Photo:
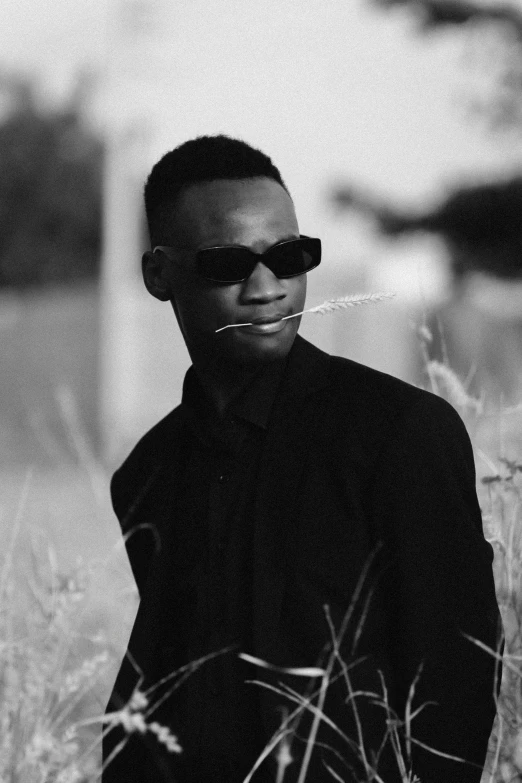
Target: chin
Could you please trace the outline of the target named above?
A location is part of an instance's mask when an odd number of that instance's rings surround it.
[[[296,328],[283,335],[266,336],[240,335],[233,335],[233,342],[223,347],[222,357],[224,361],[229,361],[234,364],[247,365],[266,364],[283,359],[287,356],[293,344],[297,332]]]

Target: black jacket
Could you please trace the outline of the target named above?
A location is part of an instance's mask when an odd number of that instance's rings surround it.
[[[411,745],[415,772],[423,783],[479,783],[495,711],[494,695],[497,682],[494,661],[465,635],[496,649],[500,624],[492,574],[492,549],[483,536],[471,444],[461,418],[449,404],[434,395],[352,361],[327,355],[297,336],[270,419],[258,482],[254,552],[254,655],[278,667],[315,665],[330,635],[323,605],[328,604],[336,630],[357,594],[340,650],[349,672],[337,664],[325,711],[355,744],[351,744],[324,725],[318,737],[346,759],[348,768],[330,751],[314,750],[311,781],[331,780],[321,761],[321,755],[347,781],[364,779],[359,762],[356,705],[369,763],[385,728],[385,709],[369,696],[354,696],[352,692],[383,693],[380,671],[384,677],[389,704],[403,719],[410,687],[421,667],[411,710],[429,702],[411,721],[411,737],[438,751],[469,760],[468,766]],[[168,548],[169,511],[183,460],[183,408],[177,408],[145,435],[112,479],[113,505],[127,539],[126,544],[141,601],[129,644],[130,658],[123,660],[108,710],[126,703],[142,672],[149,684],[165,673],[158,666],[158,646],[164,622],[175,622],[175,596],[165,594],[166,573],[175,569],[183,579],[183,562]],[[135,735],[105,772],[104,781],[161,781],[168,777],[168,765],[152,738]],[[262,700],[267,742],[281,720],[276,707],[285,700],[263,688]],[[253,676],[274,685],[283,682],[302,692],[310,682],[253,667]],[[380,761],[385,782],[396,780],[387,750]],[[105,758],[124,735],[114,729],[104,741]],[[296,735],[306,735],[312,718],[304,718]],[[296,764],[290,766],[284,781],[296,779]],[[302,742],[294,741],[294,755],[302,755]]]

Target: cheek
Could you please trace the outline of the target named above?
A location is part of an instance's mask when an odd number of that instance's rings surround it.
[[[184,296],[177,297],[177,306],[181,322],[187,331],[203,333],[212,333],[225,323],[229,322],[237,308],[237,291],[233,290],[235,285],[218,289],[204,290]]]
[[[208,314],[207,319],[211,325],[217,328],[221,325],[224,317],[229,319],[235,315],[237,316],[238,309],[239,285],[231,285],[215,288],[205,292],[204,302],[203,306]]]
[[[300,310],[304,309],[307,289],[307,281],[306,274],[297,278],[292,279],[292,288],[290,294],[293,306],[295,310]]]

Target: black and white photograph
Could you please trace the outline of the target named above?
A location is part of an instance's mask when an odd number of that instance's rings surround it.
[[[0,783],[522,783],[522,3],[518,0],[195,0],[3,0],[0,30]]]

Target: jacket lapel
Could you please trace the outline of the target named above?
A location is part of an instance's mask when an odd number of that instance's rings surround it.
[[[315,429],[318,424],[317,393],[328,385],[329,356],[298,336],[289,356],[287,369],[270,418],[265,447],[261,458],[255,519],[254,548],[254,653],[269,662],[277,663],[272,657],[277,654],[277,629],[287,567],[287,558],[291,548],[290,537],[298,489],[305,463],[303,457],[312,446]]]
[[[329,356],[297,336],[290,354],[286,371],[271,414],[263,453],[261,458],[255,514],[254,551],[254,654],[270,662],[277,663],[277,629],[287,567],[287,552],[292,552],[289,541],[298,488],[304,468],[303,456],[311,446],[318,423],[316,393],[328,385]],[[183,447],[181,442],[182,416],[179,408],[157,433],[156,478],[132,514],[142,523],[150,508],[153,512],[152,524],[159,534],[159,545],[150,563],[148,576],[128,646],[130,654],[142,672],[153,674],[155,669],[156,649],[171,598],[165,588],[170,582],[169,573],[172,568],[172,553],[168,532],[175,500],[180,490],[178,477],[182,474]],[[127,659],[122,666],[115,687],[115,692],[127,699],[139,679],[139,672]],[[133,519],[128,519],[128,529],[132,528]]]

